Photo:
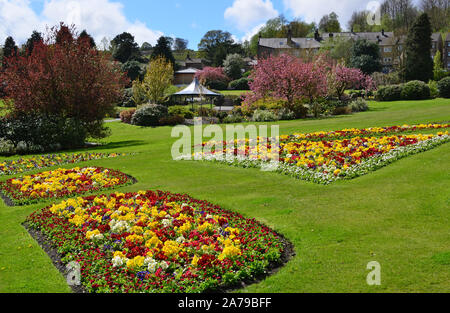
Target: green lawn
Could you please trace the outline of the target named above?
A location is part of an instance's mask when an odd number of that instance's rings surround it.
[[[104,140],[102,151],[139,152],[136,156],[86,162],[81,165],[94,165],[118,169],[137,178],[138,184],[117,189],[121,191],[135,191],[143,189],[158,189],[181,193],[187,193],[196,198],[205,199],[241,213],[246,217],[253,217],[285,235],[295,246],[297,256],[276,274],[257,284],[245,288],[242,292],[450,292],[450,170],[450,144],[445,144],[433,150],[403,159],[368,175],[349,181],[339,181],[326,187],[277,174],[205,162],[171,161],[170,146],[176,139],[170,137],[171,128],[143,128],[111,122],[112,136]],[[44,204],[12,208],[0,203],[0,292],[70,292],[65,280],[46,255],[21,225],[27,216]],[[320,120],[304,120],[279,122],[281,133],[333,130],[354,127],[386,126],[430,122],[450,121],[450,100],[437,99],[428,101],[414,102],[370,103],[372,111]],[[374,287],[366,285],[367,265],[371,260],[381,263],[382,285]]]
[[[250,92],[247,90],[223,90],[219,92],[224,95],[235,95],[239,96]]]

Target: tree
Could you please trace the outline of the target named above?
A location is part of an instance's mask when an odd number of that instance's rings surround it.
[[[171,42],[167,39],[171,37],[165,37],[163,36],[158,39],[157,43],[153,49],[151,56],[151,59],[155,59],[161,57],[162,57],[167,61],[171,63],[173,68],[175,65],[175,59],[172,53],[171,48]]]
[[[98,138],[105,135],[103,124],[103,120],[106,114],[112,111],[114,104],[118,102],[122,96],[126,78],[118,67],[107,58],[91,47],[86,41],[70,40],[70,38],[75,38],[75,30],[67,28],[62,23],[59,28],[55,26],[49,30],[48,38],[45,42],[41,41],[35,44],[32,53],[28,56],[11,57],[7,58],[8,66],[1,75],[0,79],[8,82],[5,90],[8,96],[7,106],[12,115],[24,115],[37,113],[47,116],[56,116],[62,120],[70,119],[76,122],[77,130],[82,131],[87,136]],[[64,31],[69,30],[69,35]]]
[[[14,40],[10,35],[9,37],[7,37],[4,44],[3,51],[4,58],[7,58],[17,54],[18,48]]]
[[[434,81],[439,81],[447,75],[447,72],[444,70],[442,60],[441,54],[439,50],[435,54],[433,62],[434,63],[433,70],[433,77]]]
[[[361,70],[353,68],[348,68],[340,64],[336,64],[330,72],[328,76],[328,87],[332,95],[334,95],[341,99],[346,89],[358,89],[373,90],[374,84],[370,76],[364,74]]]
[[[319,30],[322,32],[328,33],[341,32],[341,29],[337,14],[333,12],[328,15],[324,15],[320,21],[319,24]]]
[[[174,49],[176,51],[183,51],[187,49],[189,41],[185,39],[180,38],[176,38],[174,42],[173,50]]]
[[[96,44],[94,38],[90,35],[88,34],[86,30],[83,30],[80,34],[78,38],[78,40],[87,40],[87,41],[90,45],[92,48],[96,48]]]
[[[126,73],[131,82],[137,79],[142,79],[143,77],[144,71],[142,67],[141,63],[138,62],[134,60],[130,60],[132,61],[128,61],[122,65],[122,71]]]
[[[68,45],[72,44],[75,39],[75,29],[73,25],[69,27],[62,22],[61,22],[58,29],[54,27],[55,28],[52,28],[56,30],[55,37],[55,43],[61,45],[68,44]]]
[[[421,8],[423,12],[428,14],[432,27],[433,32],[443,31],[447,31],[450,27],[450,2],[447,0],[421,0]]]
[[[103,37],[102,41],[101,39],[102,49],[103,51],[107,51],[110,50],[111,46],[111,40],[107,39],[109,38]]]
[[[143,51],[148,51],[152,50],[152,45],[150,43],[146,42],[144,42],[141,47],[140,50]]]
[[[151,60],[149,64],[149,68],[142,82],[135,80],[133,83],[133,98],[137,104],[142,104],[143,102],[148,100],[156,104],[161,103],[164,99],[166,90],[171,86],[174,73],[172,63],[161,56],[157,56]]]
[[[411,0],[385,0],[381,6],[381,16],[388,15],[393,23],[393,30],[399,30],[405,32],[410,28],[418,14],[418,11]]]
[[[322,64],[316,63],[302,63],[300,59],[294,57],[286,54],[279,56],[271,56],[266,59],[259,59],[258,63],[250,76],[250,86],[252,93],[247,94],[245,101],[247,105],[261,99],[273,98],[286,101],[286,107],[291,110],[294,110],[295,101],[301,99],[307,99],[314,107],[314,112],[317,117],[319,113],[317,101],[317,98],[326,95],[327,88],[326,69]]]
[[[211,64],[213,67],[222,66],[223,62],[228,54],[236,53],[241,54],[243,53],[243,48],[238,44],[234,42],[230,33],[219,30],[211,30],[206,33],[201,40],[198,46],[199,50],[203,53]]]
[[[354,39],[347,39],[345,38],[337,37],[335,38],[330,38],[322,42],[320,50],[322,52],[327,52],[330,57],[334,60],[344,63],[344,65],[349,66],[351,61],[351,53],[354,42]]]
[[[245,64],[243,59],[241,55],[237,54],[229,54],[226,58],[223,64],[225,73],[230,79],[234,80],[238,79],[242,77],[242,68],[243,70]]]
[[[134,37],[129,33],[125,32],[116,36],[111,42],[112,49],[113,53],[112,54],[114,59],[122,63],[126,63],[129,60],[138,60],[141,58],[141,54],[138,45],[135,41]]]
[[[381,55],[379,47],[376,43],[372,43],[365,39],[358,39],[354,44],[352,48],[351,53],[350,66],[353,68],[357,68],[361,70],[365,74],[369,75],[375,72],[380,72],[382,69],[381,59]]]
[[[27,41],[25,45],[25,52],[28,56],[29,55],[32,53],[35,43],[36,44],[39,42],[43,41],[42,34],[36,31],[33,31],[32,35],[31,36]]]
[[[418,18],[408,33],[406,41],[406,50],[405,77],[406,81],[415,80],[420,80],[426,82],[433,78],[433,60],[431,56],[432,41],[431,37],[432,33],[431,26],[427,13],[423,13]]]
[[[200,83],[208,88],[220,90],[226,89],[228,85],[229,79],[226,75],[222,67],[205,67],[203,70],[199,71],[194,76],[199,79]]]

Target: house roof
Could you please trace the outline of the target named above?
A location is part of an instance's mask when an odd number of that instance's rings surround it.
[[[299,48],[308,49],[315,48],[319,48],[321,47],[320,43],[313,38],[292,38],[294,46],[289,45],[287,38],[261,38],[258,45],[262,46],[275,49],[280,49]]]

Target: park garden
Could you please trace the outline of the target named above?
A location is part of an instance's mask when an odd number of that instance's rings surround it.
[[[97,50],[86,35],[80,36],[74,28],[62,24],[51,29],[45,39],[37,40],[27,55],[13,54],[6,59],[1,73],[3,98],[0,131],[0,237],[0,292],[141,292],[156,293],[228,291],[254,292],[448,292],[450,254],[448,227],[449,160],[450,78],[424,82],[418,79],[386,85],[387,74],[370,75],[362,70],[334,61],[324,52],[308,62],[285,54],[261,59],[248,73],[230,70],[236,62],[236,56],[226,57],[224,67],[208,67],[198,73],[200,83],[219,92],[220,84],[235,89],[209,103],[173,106],[171,95],[178,90],[172,85],[173,63],[162,54],[155,56],[142,76],[131,79],[118,61]],[[280,148],[264,152],[280,157],[281,167],[275,172],[258,171],[264,160],[251,158],[250,148],[231,162],[215,160],[210,150],[202,152],[204,159],[218,162],[176,161],[171,158],[172,127],[195,117],[207,118],[225,129],[227,123],[280,125]],[[368,286],[366,264],[375,260],[383,266],[383,285]],[[75,268],[80,272],[79,283],[69,285],[65,275]],[[232,110],[220,111],[226,97],[232,97]],[[120,120],[114,120],[125,101],[137,107],[120,111]]]

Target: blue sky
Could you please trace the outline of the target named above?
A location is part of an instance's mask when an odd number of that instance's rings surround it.
[[[126,31],[132,33],[140,44],[145,41],[154,44],[160,35],[181,37],[189,40],[189,47],[195,50],[203,35],[209,30],[216,29],[226,30],[233,34],[236,40],[244,40],[251,37],[268,19],[283,14],[288,20],[296,17],[309,22],[318,22],[323,15],[335,11],[340,17],[341,25],[345,27],[349,18],[354,10],[365,9],[370,0],[341,0],[337,3],[327,0],[147,0],[0,0],[0,42],[4,42],[4,38],[11,35],[20,43],[25,41],[30,35],[33,30],[44,31],[46,26],[52,26],[58,24],[60,20],[70,24],[75,23],[79,30],[86,29],[96,40],[97,44],[104,38],[112,39],[116,34]]]

